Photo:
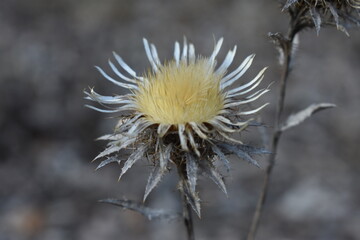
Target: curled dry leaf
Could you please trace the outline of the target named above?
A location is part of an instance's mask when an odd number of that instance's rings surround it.
[[[182,216],[181,215],[180,213],[169,212],[165,210],[159,209],[154,209],[147,207],[140,203],[131,200],[117,199],[103,199],[98,202],[111,204],[113,205],[122,207],[122,208],[138,212],[150,220],[156,219],[157,220],[171,220]]]
[[[282,126],[280,129],[280,131],[284,131],[289,129],[298,125],[310,117],[315,113],[321,110],[325,110],[324,109],[336,107],[336,105],[335,104],[327,103],[321,103],[319,104],[313,104],[306,108],[307,109],[302,110],[297,113],[290,115],[286,121]]]

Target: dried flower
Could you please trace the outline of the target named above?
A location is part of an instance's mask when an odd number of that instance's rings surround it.
[[[340,30],[349,35],[346,29],[347,28],[352,25],[360,26],[360,0],[287,0],[284,5],[283,10],[287,10],[289,12],[296,24],[296,27],[300,28],[309,27],[315,27],[318,34],[321,26],[324,25],[336,26],[338,30]]]
[[[233,154],[257,166],[259,165],[250,155],[268,152],[265,150],[246,145],[230,135],[243,131],[253,121],[242,117],[259,112],[267,103],[258,108],[245,111],[243,106],[256,100],[270,90],[266,89],[254,91],[261,82],[266,68],[262,69],[255,78],[243,85],[230,89],[233,84],[245,73],[252,63],[254,55],[248,56],[232,73],[226,73],[235,55],[236,47],[228,52],[222,64],[216,68],[216,57],[221,47],[223,38],[217,42],[213,52],[209,58],[201,57],[196,57],[194,44],[187,44],[186,38],[181,52],[179,42],[175,43],[174,59],[164,64],[160,62],[155,46],[144,39],[145,50],[151,65],[152,69],[142,76],[137,75],[123,60],[120,56],[114,53],[115,59],[128,76],[125,76],[109,59],[109,64],[113,71],[123,82],[117,81],[106,73],[101,68],[96,67],[105,78],[120,87],[129,89],[130,93],[119,96],[103,96],[97,93],[92,88],[90,92],[85,92],[87,99],[100,103],[106,109],[101,109],[91,106],[87,106],[103,113],[122,113],[114,133],[99,138],[103,140],[109,140],[108,147],[95,158],[109,157],[98,165],[98,169],[110,163],[123,161],[117,155],[122,148],[134,149],[123,165],[119,179],[140,158],[145,157],[153,163],[154,167],[149,177],[144,196],[144,202],[148,195],[170,168],[172,162],[176,167],[180,177],[179,189],[183,192],[188,202],[200,217],[200,201],[196,191],[197,177],[199,173],[206,175],[216,183],[226,195],[226,189],[223,177],[213,163],[219,159],[229,170],[229,162],[225,155]]]

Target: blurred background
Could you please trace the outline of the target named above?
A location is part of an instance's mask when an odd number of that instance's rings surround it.
[[[109,71],[107,60],[112,57],[112,50],[118,53],[140,74],[149,67],[142,43],[143,37],[156,44],[161,59],[172,58],[174,41],[186,38],[194,43],[198,54],[206,56],[213,50],[214,40],[223,36],[225,40],[219,59],[223,59],[229,49],[238,44],[238,50],[232,69],[250,54],[255,52],[257,56],[251,69],[242,80],[252,78],[263,66],[269,66],[263,87],[274,81],[272,89],[261,101],[272,103],[261,115],[271,133],[278,90],[279,69],[276,50],[267,37],[267,32],[287,32],[288,17],[281,12],[277,1],[203,0],[192,1],[138,0],[72,1],[22,0],[1,0],[0,6],[0,240],[61,240],[166,239],[183,240],[186,236],[182,220],[162,221],[149,221],[137,213],[96,202],[105,198],[124,198],[141,201],[150,169],[146,160],[140,161],[117,183],[120,167],[115,164],[95,172],[97,164],[90,161],[105,147],[105,142],[94,141],[97,137],[112,132],[116,119],[84,107],[83,90],[91,86],[104,95],[121,94],[123,90],[104,80],[93,66],[98,65]],[[350,38],[338,30],[322,28],[318,37],[313,29],[301,33],[299,50],[289,82],[286,101],[286,114],[294,113],[313,103],[328,102],[337,104],[337,108],[318,113],[314,117],[283,135],[269,193],[257,239],[360,239],[360,122],[360,29],[350,29]],[[232,169],[226,178],[228,198],[208,178],[200,179],[199,189],[202,200],[202,219],[195,218],[195,232],[197,240],[224,239],[229,240],[244,239],[258,198],[268,158],[257,157],[263,168],[258,169],[236,158],[231,159]],[[146,205],[173,211],[182,211],[176,185],[177,179],[174,173],[165,177],[161,183],[151,194]],[[249,129],[243,141],[258,146],[264,146],[257,129]]]

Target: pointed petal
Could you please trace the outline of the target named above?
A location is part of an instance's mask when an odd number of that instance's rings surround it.
[[[221,115],[217,116],[216,115],[215,119],[220,121],[226,124],[233,126],[241,126],[248,125],[248,122],[251,120],[248,120],[244,122],[238,122],[234,123],[232,122],[227,118],[223,116],[219,116]]]
[[[178,127],[178,132],[180,140],[181,146],[184,151],[189,151],[187,144],[187,140],[186,136],[184,132],[185,132],[185,125],[183,124],[179,124]]]
[[[248,96],[251,98],[246,98],[246,100],[240,100],[228,103],[225,104],[224,107],[227,108],[236,106],[249,103],[254,101],[261,97],[261,96],[271,90],[267,89],[263,89],[261,90],[256,93],[258,95],[252,96],[254,95]]]
[[[140,80],[143,80],[143,78],[138,76],[137,75],[135,71],[125,63],[125,62],[117,53],[113,52],[113,54],[115,58],[121,67],[128,73],[133,77]]]
[[[159,136],[159,137],[163,137],[168,131],[172,125],[168,124],[159,124],[158,129],[157,127],[157,132]]]
[[[202,131],[208,133],[213,133],[214,131],[215,130],[211,130],[206,127],[205,124],[201,123],[197,123],[197,125],[201,130]]]
[[[217,74],[226,72],[227,69],[231,64],[235,56],[237,48],[237,46],[235,46],[233,50],[229,51],[226,57],[225,58],[225,59],[221,66],[217,69],[215,73],[217,73]]]
[[[197,135],[203,139],[207,139],[208,138],[201,130],[198,126],[197,123],[193,122],[189,122],[189,123],[192,128],[196,133]]]
[[[195,52],[195,48],[193,44],[189,44],[189,63],[191,64],[195,63],[196,57]]]
[[[260,84],[264,78],[264,75],[260,77],[256,83],[251,86],[251,87],[246,90],[240,92],[236,92],[232,94],[228,94],[226,97],[228,98],[233,97],[237,97],[248,93],[255,89],[259,84],[260,86]]]
[[[244,74],[251,65],[255,56],[255,54],[251,54],[253,55],[248,56],[240,65],[238,68],[226,76],[221,80],[221,89],[223,89],[231,85]]]
[[[193,136],[193,135],[192,131],[188,128],[186,128],[187,137],[188,137],[190,144],[195,152],[197,156],[201,157],[200,156],[200,153],[197,147],[197,145]]]
[[[101,74],[101,75],[111,82],[118,86],[129,89],[136,89],[137,91],[138,87],[137,86],[130,84],[123,83],[116,80],[111,77],[103,71],[100,67],[96,66],[95,67]]]
[[[123,75],[109,59],[108,62],[111,68],[116,75],[126,81],[131,82],[137,84],[136,80],[132,79],[129,78]]]
[[[268,103],[266,103],[260,107],[253,110],[247,111],[243,111],[236,114],[237,115],[249,115],[254,114],[258,112],[268,105],[270,104]]]
[[[209,61],[211,65],[214,65],[215,61],[214,63],[215,58],[219,52],[223,42],[223,38],[220,38],[214,48],[213,52],[210,57],[209,60]]]
[[[218,132],[223,132],[232,133],[237,132],[237,129],[234,129],[230,128],[220,121],[214,118],[207,122],[209,123],[215,128],[216,128]]]
[[[130,100],[129,101],[130,94],[119,96],[104,96],[97,93],[92,89],[91,88],[90,93],[85,91],[84,92],[88,97],[85,98],[85,99],[94,101],[105,104],[121,104],[130,103],[130,101],[131,101],[132,104],[133,102],[134,101]]]
[[[149,45],[151,46],[151,52],[156,65],[159,66],[161,66],[161,64],[160,60],[158,56],[157,50],[154,44]]]
[[[100,112],[107,113],[113,113],[129,110],[135,110],[136,108],[137,107],[133,104],[126,104],[126,105],[113,109],[109,110],[105,109],[101,109],[90,105],[83,105],[86,107]]]
[[[183,45],[184,43],[183,47],[182,56],[181,60],[186,63],[187,63],[188,47],[186,38],[184,36],[184,41]]]
[[[176,65],[179,66],[180,58],[180,44],[177,42],[175,42],[174,54],[174,58],[176,62]]]
[[[234,143],[243,144],[243,142],[239,140],[233,138],[229,136],[225,133],[221,131],[218,131],[219,134],[226,139]],[[244,127],[240,130],[242,130],[246,127]]]
[[[147,40],[148,39],[143,38],[143,42],[146,54],[151,65],[154,71],[157,72],[158,70],[158,68],[153,58],[150,48],[149,44]]]
[[[245,89],[256,83],[259,79],[261,79],[264,74],[265,70],[266,72],[267,67],[264,68],[258,73],[256,77],[249,82],[234,89],[229,90],[227,93],[230,95]]]

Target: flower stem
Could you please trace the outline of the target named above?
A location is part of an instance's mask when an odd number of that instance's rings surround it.
[[[194,228],[192,216],[192,210],[190,205],[186,200],[184,193],[182,193],[183,211],[183,216],[184,222],[187,232],[188,240],[195,240],[194,232]]]
[[[192,215],[192,208],[187,199],[184,191],[181,187],[180,192],[182,201],[183,211],[183,216],[184,224],[186,228],[187,232],[187,239],[190,240],[195,240],[194,229],[194,227]],[[186,181],[187,179],[186,170],[184,165],[178,165],[177,169],[178,171],[179,176],[182,181]]]
[[[290,69],[293,51],[293,44],[296,33],[301,29],[290,26],[288,37],[281,40],[279,45],[282,49],[284,54],[284,59],[282,72],[280,80],[280,88],[277,106],[277,111],[275,117],[275,129],[272,136],[271,143],[271,151],[272,153],[269,157],[269,163],[266,169],[263,183],[261,191],[252,220],[250,228],[247,236],[247,240],[254,240],[258,227],[268,192],[271,174],[276,160],[276,155],[278,147],[278,144],[282,134],[280,120],[283,112],[285,100],[287,80],[291,69]]]

